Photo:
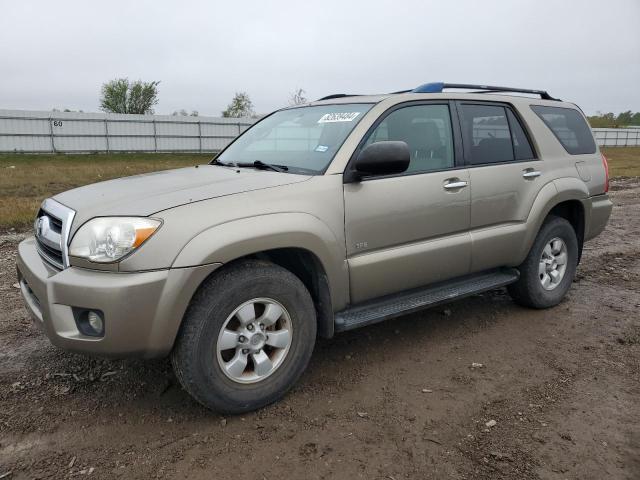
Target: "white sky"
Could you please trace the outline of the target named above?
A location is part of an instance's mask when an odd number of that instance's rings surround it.
[[[69,108],[97,112],[100,84],[115,77],[161,81],[157,114],[170,113],[177,109],[198,110],[201,115],[219,115],[236,91],[248,91],[258,112],[265,113],[284,105],[297,86],[305,89],[310,100],[332,93],[378,93],[410,88],[431,81],[503,85],[546,89],[554,96],[578,103],[587,113],[632,110],[640,112],[640,0],[436,0],[339,0],[305,0],[180,1],[0,0],[0,108],[43,110]]]

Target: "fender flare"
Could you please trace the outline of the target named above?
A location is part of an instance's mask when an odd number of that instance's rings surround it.
[[[212,226],[192,238],[181,250],[174,261],[172,268],[180,268],[213,263],[227,263],[246,256],[280,248],[294,248],[306,250],[317,257],[327,277],[333,308],[341,308],[348,303],[348,272],[345,257],[345,243],[322,221],[313,215],[297,212],[284,212],[244,218]]]
[[[526,222],[526,229],[521,248],[516,265],[522,264],[529,252],[544,221],[555,206],[566,201],[573,200],[582,202],[590,195],[585,183],[573,177],[563,177],[552,181],[546,184],[539,192],[529,212]],[[587,220],[585,214],[585,230],[587,227],[586,222]]]

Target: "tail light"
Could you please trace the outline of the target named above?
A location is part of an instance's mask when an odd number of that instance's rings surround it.
[[[605,183],[604,192],[607,193],[609,189],[609,170],[608,161],[605,155],[601,153],[605,175]]]

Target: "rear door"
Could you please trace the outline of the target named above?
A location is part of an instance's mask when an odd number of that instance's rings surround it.
[[[365,136],[354,157],[367,145],[376,141],[397,140],[407,142],[411,153],[409,169],[402,174],[379,177],[368,177],[356,183],[349,183],[344,186],[345,220],[351,299],[353,303],[466,274],[469,270],[471,251],[469,232],[470,204],[469,172],[463,163],[460,142],[456,124],[452,122],[451,104],[446,102],[415,102],[399,105],[382,115]]]
[[[472,241],[472,258],[471,271],[474,272],[510,264],[519,248],[527,216],[540,190],[550,179],[543,162],[536,155],[523,122],[512,105],[496,102],[474,102],[458,101],[457,105],[463,139],[465,158],[469,171],[471,188],[470,233]]]

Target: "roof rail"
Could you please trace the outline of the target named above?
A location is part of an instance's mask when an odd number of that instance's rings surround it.
[[[525,89],[517,88],[468,84],[458,84],[439,82],[434,82],[432,83],[427,83],[419,86],[410,91],[413,93],[441,93],[445,88],[452,89],[467,89],[480,90],[472,93],[491,93],[500,92],[523,93],[539,95],[541,99],[552,100],[559,100],[552,97],[544,90]]]
[[[433,82],[421,85],[413,89],[403,90],[393,92],[390,94],[417,93],[442,93],[444,89],[455,89],[476,90],[468,93],[497,93],[501,92],[510,93],[521,93],[539,95],[541,99],[560,101],[560,100],[549,95],[548,91],[507,87],[470,84],[459,84],[439,82]],[[359,94],[331,94],[316,100],[318,101],[359,96]]]
[[[330,94],[332,95],[328,95],[317,100],[318,101],[334,99],[339,98],[347,97],[358,96],[358,94]]]

